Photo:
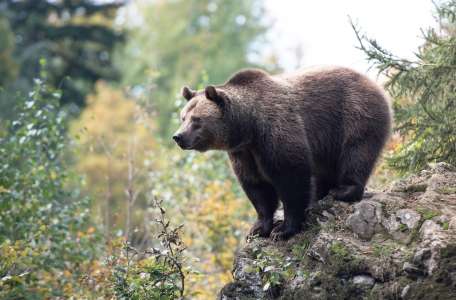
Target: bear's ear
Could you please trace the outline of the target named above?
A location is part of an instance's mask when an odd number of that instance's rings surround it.
[[[185,85],[182,89],[182,93],[181,91],[183,97],[188,101],[190,101],[196,94],[197,93],[186,86]]]
[[[225,104],[225,102],[223,96],[218,92],[214,86],[207,86],[205,89],[205,97],[210,100],[217,104],[219,107],[223,107]]]

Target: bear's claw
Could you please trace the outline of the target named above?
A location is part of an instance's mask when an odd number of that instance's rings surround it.
[[[269,221],[257,220],[250,230],[248,236],[252,236],[257,235],[261,237],[269,237],[272,230],[272,221]]]
[[[300,228],[291,226],[286,224],[287,223],[283,222],[274,227],[270,235],[270,236],[273,241],[286,240],[298,233],[300,230]]]

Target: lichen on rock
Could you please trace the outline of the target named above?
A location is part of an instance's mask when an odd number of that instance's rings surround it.
[[[357,203],[349,204],[337,201],[328,196],[310,207],[304,231],[287,241],[275,242],[268,239],[250,238],[237,255],[233,271],[233,282],[225,286],[219,293],[219,299],[229,300],[234,299],[456,299],[456,169],[444,163],[440,163],[413,176],[395,183],[385,192],[375,193]]]

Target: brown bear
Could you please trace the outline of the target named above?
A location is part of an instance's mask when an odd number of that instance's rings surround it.
[[[238,71],[223,85],[207,86],[203,91],[193,91],[185,86],[181,92],[188,102],[180,114],[182,125],[172,138],[183,149],[202,151],[213,149],[227,151],[234,171],[243,189],[255,208],[259,218],[250,233],[265,237],[270,236],[274,239],[286,239],[299,232],[312,194],[311,181],[314,183],[317,200],[329,194],[342,201],[356,201],[362,198],[366,183],[377,159],[390,133],[391,115],[388,100],[381,88],[365,76],[347,68],[334,67],[330,68],[306,70],[294,73],[272,76],[262,70],[250,69]],[[274,227],[273,216],[281,199],[284,210],[284,221]]]

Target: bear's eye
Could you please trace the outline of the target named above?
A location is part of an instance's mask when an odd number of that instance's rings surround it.
[[[200,129],[201,127],[201,118],[197,117],[192,117],[191,120],[191,125],[194,130]]]
[[[192,116],[191,121],[195,123],[200,123],[201,122],[201,118],[199,117],[193,117]]]

